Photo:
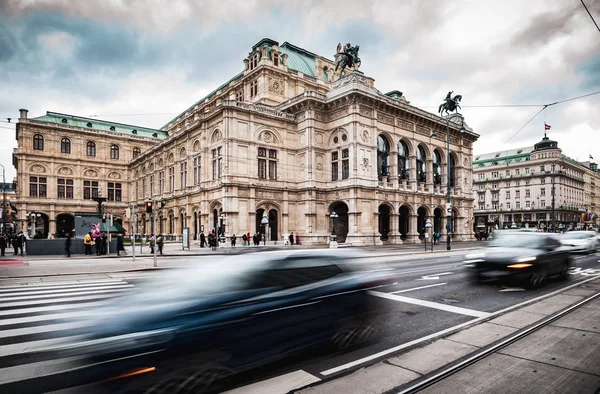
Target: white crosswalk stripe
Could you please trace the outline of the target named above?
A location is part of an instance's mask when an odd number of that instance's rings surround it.
[[[123,280],[110,279],[70,282],[50,282],[24,286],[12,286],[0,287],[0,392],[9,392],[11,384],[25,380],[56,374],[66,370],[73,365],[74,359],[48,359],[48,354],[39,359],[38,350],[72,341],[81,338],[89,324],[88,319],[94,315],[93,309],[109,302],[111,298],[134,290],[134,286]]]

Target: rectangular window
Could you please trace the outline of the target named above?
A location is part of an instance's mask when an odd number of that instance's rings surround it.
[[[526,201],[526,206],[525,204],[526,208],[530,208],[531,206],[531,205],[530,201]]]
[[[348,179],[349,177],[349,150],[347,149],[343,149],[342,152],[342,179]]]
[[[58,198],[67,199],[73,199],[73,180],[71,179],[58,179],[57,184],[57,196]]]
[[[212,172],[213,176],[213,180],[217,180],[221,178],[222,172],[222,147],[217,147],[219,148],[212,149],[212,161],[213,167]]]
[[[497,202],[493,202],[492,204],[492,208],[496,210],[500,207],[499,206]]]
[[[526,168],[525,169],[525,174],[530,174],[530,168],[528,167]]]
[[[506,170],[506,176],[509,177],[511,173],[510,170]]]
[[[150,195],[153,196],[154,194],[154,175],[150,175]]]
[[[273,64],[274,66],[278,66],[279,64],[279,54],[275,52],[273,54]]]
[[[516,175],[520,175],[520,169],[516,168],[518,169],[515,169],[515,173]]]
[[[511,183],[510,182],[506,182],[505,185],[506,187],[510,187],[511,185]]]
[[[164,187],[165,175],[164,171],[160,171],[159,174],[159,194],[162,194],[164,191]]]
[[[500,195],[499,192],[495,192],[497,193],[492,193],[491,198],[492,196],[492,201],[498,201],[500,197],[498,196]]]
[[[530,198],[530,189],[526,189],[525,192],[525,196],[526,198]]]
[[[485,203],[479,203],[478,206],[479,210],[484,210],[485,208]]]
[[[258,80],[256,79],[250,83],[250,97],[253,98],[258,94]]]
[[[145,198],[149,195],[146,192],[146,180],[145,175],[142,179],[142,197]]]
[[[273,180],[277,180],[277,150],[268,149],[268,158],[267,155],[267,148],[258,148],[258,173],[259,179],[267,179],[267,167],[268,169],[268,179]]]
[[[479,190],[481,191],[485,190],[485,186],[482,184],[481,183],[478,187]]]
[[[478,176],[478,180],[484,180],[485,178],[485,174],[481,173],[479,173]]]
[[[544,208],[546,207],[546,203],[545,200],[540,200],[540,207]]]
[[[545,167],[546,166],[542,165],[540,167],[540,172],[544,172],[545,171]]]
[[[516,209],[520,209],[520,203],[518,200],[516,203]]]
[[[540,191],[540,196],[545,196],[546,194],[545,188],[541,188]]]
[[[139,199],[139,181],[136,181],[135,184],[135,199]]]
[[[498,171],[493,171],[492,174],[492,178],[498,178]]]
[[[84,199],[89,199],[98,197],[99,185],[97,181],[84,181]]]
[[[198,156],[194,158],[194,185],[198,185],[200,184],[201,176],[201,158],[202,157]]]
[[[528,181],[527,179],[525,182],[526,185],[529,185],[530,183],[529,179]]]
[[[181,179],[180,181],[181,189],[185,189],[187,185],[187,162],[182,162],[180,165],[180,175]]]
[[[510,199],[511,198],[511,194],[510,191],[506,191],[506,199]]]
[[[520,198],[520,190],[516,190],[516,193],[515,191],[516,198]]]
[[[332,181],[337,181],[339,176],[339,169],[338,156],[338,152],[332,152]]]
[[[506,207],[507,209],[511,209],[511,202],[509,201],[507,202],[506,203]]]
[[[516,186],[520,186],[520,181],[516,181]]]
[[[30,196],[33,197],[46,197],[46,183],[47,179],[44,177],[30,177]]]
[[[479,194],[479,201],[485,201],[485,195],[483,194]]]
[[[169,192],[173,192],[174,191],[175,179],[175,175],[174,166],[171,166],[169,169]]]
[[[108,200],[111,201],[121,201],[122,199],[122,184],[120,183],[115,183],[109,182],[108,185]]]
[[[236,92],[236,101],[241,102],[245,101],[244,100],[244,93],[242,89],[241,89]]]
[[[541,178],[541,184],[545,184],[546,183],[546,179],[545,178]]]
[[[497,183],[493,183],[495,184],[492,184],[492,189],[497,190],[499,186]]]

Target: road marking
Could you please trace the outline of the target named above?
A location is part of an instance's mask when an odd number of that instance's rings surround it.
[[[486,317],[491,314],[487,312],[484,312],[458,307],[448,305],[439,303],[412,298],[390,294],[373,291],[369,291],[369,294],[379,297],[401,302],[403,302],[441,310],[449,312],[471,316],[476,317]]]
[[[302,370],[298,370],[293,372],[262,381],[225,392],[222,394],[254,394],[277,393],[286,393],[313,383],[320,381],[321,379]]]
[[[453,272],[443,272],[445,273],[433,274],[423,276],[419,279],[417,280],[439,280],[439,276],[441,276],[453,274]]]
[[[508,288],[504,288],[498,291],[501,292],[514,292],[527,291],[523,288],[514,287],[510,287]]]
[[[454,333],[461,329],[472,326],[495,317],[522,307],[553,296],[586,283],[598,279],[594,277],[589,279],[581,280],[574,284],[540,296],[503,309],[492,313],[488,316],[474,319],[466,322],[414,340],[382,351],[348,363],[320,372],[321,375],[326,376],[340,372],[361,364],[384,357],[385,356],[413,346],[424,343],[432,339],[437,339],[451,333]]]
[[[417,290],[427,288],[433,287],[440,286],[447,284],[447,283],[443,282],[445,283],[440,283],[423,286],[402,290],[391,292],[387,294],[395,294],[413,291],[413,290]]]

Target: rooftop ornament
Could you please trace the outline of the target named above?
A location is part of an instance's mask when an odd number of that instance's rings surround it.
[[[342,77],[346,68],[357,70],[361,66],[361,61],[359,57],[358,58],[359,45],[353,46],[349,43],[348,43],[343,47],[340,42],[337,47],[335,58],[336,60],[336,67],[334,73],[341,67],[340,78]]]

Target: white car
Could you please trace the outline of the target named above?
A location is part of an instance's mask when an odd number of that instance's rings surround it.
[[[600,251],[600,240],[597,233],[593,231],[572,231],[562,234],[559,239],[562,245],[569,248],[573,252],[592,253],[596,251]]]

